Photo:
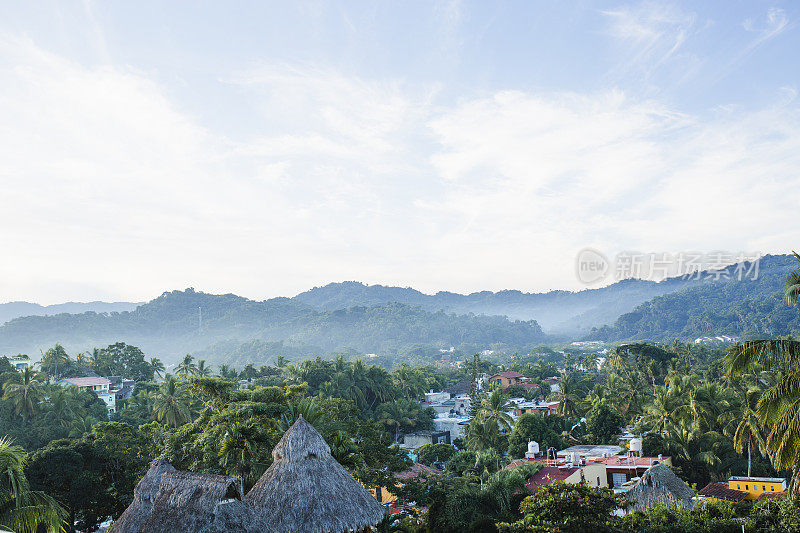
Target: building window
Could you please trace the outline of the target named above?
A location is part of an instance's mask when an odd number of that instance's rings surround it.
[[[595,479],[597,479],[596,484],[597,482],[597,487],[600,487],[600,478],[599,476]]]
[[[771,491],[775,492],[774,491],[774,485],[771,486]]]
[[[745,490],[749,490],[749,485],[746,484],[745,486]]]
[[[766,487],[762,485],[762,491],[766,491]]]
[[[741,488],[739,484],[737,484],[737,489],[740,489]]]

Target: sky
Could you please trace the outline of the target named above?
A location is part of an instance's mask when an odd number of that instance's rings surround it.
[[[167,290],[191,287],[211,293],[234,293],[257,299],[289,295],[334,281],[354,280],[435,291],[581,289],[574,267],[577,254],[587,246],[610,256],[625,251],[677,253],[684,250],[781,253],[800,247],[800,100],[800,3],[759,1],[679,2],[491,1],[87,2],[6,2],[0,10],[0,301],[148,300]]]

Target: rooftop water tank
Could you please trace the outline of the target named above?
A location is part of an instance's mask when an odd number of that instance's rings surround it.
[[[631,452],[635,452],[639,454],[641,454],[643,441],[641,438],[637,437],[630,440],[630,450]]]
[[[530,441],[528,444],[528,453],[531,454],[538,454],[540,450],[539,444],[535,441]]]

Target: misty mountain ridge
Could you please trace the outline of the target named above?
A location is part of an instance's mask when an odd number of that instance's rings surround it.
[[[0,327],[0,354],[26,352],[34,356],[58,341],[74,352],[123,340],[169,360],[187,353],[201,353],[220,361],[235,353],[238,360],[277,354],[313,356],[343,351],[392,355],[424,348],[429,354],[454,345],[465,351],[498,347],[521,352],[543,343],[585,338],[617,342],[633,339],[671,340],[677,337],[687,340],[704,335],[741,334],[784,335],[800,329],[798,310],[781,303],[784,277],[796,263],[790,255],[763,257],[758,280],[670,278],[661,282],[627,279],[599,289],[529,293],[513,290],[495,292],[485,291],[465,295],[442,291],[430,296],[414,289],[349,282],[333,283],[306,291],[293,298],[275,298],[259,301],[232,294],[213,295],[191,289],[168,292],[131,310],[16,317]],[[557,338],[547,335],[562,332]]]
[[[76,314],[85,312],[106,313],[130,311],[134,310],[140,303],[122,302],[105,302],[101,301],[83,302],[69,302],[44,306],[39,304],[22,301],[13,301],[15,302],[0,303],[0,325],[15,318],[26,316],[49,316],[63,313]]]

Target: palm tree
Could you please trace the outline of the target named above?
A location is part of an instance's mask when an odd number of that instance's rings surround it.
[[[155,377],[156,375],[159,379],[162,378],[165,371],[165,366],[161,360],[156,357],[151,357],[149,364],[153,371]]]
[[[93,426],[97,421],[90,416],[86,415],[87,416],[78,417],[72,420],[69,434],[69,438],[76,439],[89,432]]]
[[[658,386],[656,390],[656,395],[651,402],[646,408],[641,421],[644,426],[648,428],[653,432],[659,434],[665,434],[669,427],[681,419],[681,409],[686,403],[683,394],[677,393],[677,389],[673,386]]]
[[[22,373],[13,376],[7,380],[3,387],[4,393],[3,398],[12,402],[14,414],[22,416],[23,422],[27,422],[32,416],[38,412],[40,403],[42,399],[41,383],[30,367],[26,367]]]
[[[50,394],[48,405],[48,411],[45,416],[48,421],[64,427],[69,427],[77,415],[72,406],[74,403],[74,394],[72,390],[60,388]]]
[[[236,371],[232,369],[229,365],[225,364],[220,364],[218,368],[218,375],[225,379],[236,379],[237,375]]]
[[[513,409],[513,405],[508,401],[508,397],[501,391],[499,387],[495,387],[492,391],[491,395],[483,400],[481,408],[478,415],[496,426],[500,433],[504,433],[510,431],[513,425],[513,419],[509,413]]]
[[[76,365],[80,367],[86,367],[90,366],[91,362],[91,361],[88,355],[84,352],[80,352],[76,357]]]
[[[790,490],[794,495],[800,487],[800,342],[790,338],[749,341],[730,347],[725,359],[725,364],[731,375],[738,375],[758,365],[779,374],[778,382],[763,393],[756,407],[756,412],[763,427],[772,427],[766,438],[766,449],[776,469],[791,469],[793,473]],[[786,301],[790,305],[796,304],[800,298],[800,270],[795,269],[787,277],[785,288]],[[793,252],[796,259],[800,262],[800,254]]]
[[[742,453],[745,447],[747,448],[748,462],[748,469],[747,476],[751,477],[751,463],[752,449],[754,445],[763,451],[766,443],[764,437],[763,427],[760,419],[756,411],[758,402],[760,399],[762,391],[757,388],[751,388],[744,392],[744,400],[741,412],[738,414],[739,422],[735,429],[734,436],[734,448],[738,453]]]
[[[174,377],[169,377],[160,387],[154,398],[154,409],[158,421],[166,423],[173,428],[182,425],[190,420],[190,412],[187,397],[179,386],[177,381]]]
[[[211,375],[211,370],[212,366],[210,365],[206,366],[206,360],[199,360],[195,371],[195,375],[202,377],[207,377]]]
[[[7,438],[3,436],[0,440],[0,528],[20,533],[36,533],[40,528],[50,532],[63,531],[67,514],[54,499],[44,493],[30,490],[29,484],[24,472],[26,461],[25,451],[19,446],[15,445]]]
[[[244,483],[251,471],[251,460],[256,453],[257,445],[252,433],[252,428],[243,425],[239,423],[233,423],[228,427],[222,440],[219,452],[220,464],[225,468],[228,475],[233,475],[238,477]]]
[[[378,406],[377,418],[380,423],[394,429],[395,442],[399,441],[400,432],[401,428],[415,425],[415,415],[418,414],[419,408],[417,403],[404,399],[394,402],[382,404]]]
[[[190,375],[195,375],[197,368],[194,362],[194,357],[188,354],[187,353],[182,360],[176,368],[176,374],[184,379]]]
[[[409,399],[417,400],[425,390],[425,385],[417,371],[404,362],[400,367],[395,370],[393,374],[395,384],[405,397]]]
[[[559,390],[551,394],[554,400],[560,401],[557,410],[558,414],[567,418],[575,417],[581,413],[583,409],[583,400],[588,384],[588,380],[580,378],[575,372],[569,372],[564,374],[559,383]]]
[[[43,355],[39,364],[42,371],[57,380],[68,371],[73,362],[62,345],[57,343],[54,347],[47,350]]]

